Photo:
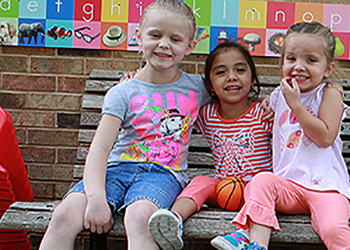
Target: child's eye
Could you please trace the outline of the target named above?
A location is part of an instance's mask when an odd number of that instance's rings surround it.
[[[179,38],[173,38],[171,39],[175,42],[180,42],[182,40]]]
[[[308,61],[310,63],[311,63],[318,61],[314,58],[309,58]]]
[[[157,33],[151,33],[150,35],[155,38],[158,38],[160,35]]]
[[[246,71],[246,69],[244,68],[237,68],[236,71],[241,73]]]
[[[287,59],[285,60],[291,61],[295,61],[295,58],[291,56],[289,56],[285,58]]]
[[[214,73],[217,75],[221,75],[225,73],[225,71],[223,70],[219,70]]]

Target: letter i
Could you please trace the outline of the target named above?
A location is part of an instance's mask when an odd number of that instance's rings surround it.
[[[141,17],[143,12],[142,9],[142,4],[143,4],[141,0],[140,2],[136,4],[136,7],[139,8],[140,12],[139,13]]]

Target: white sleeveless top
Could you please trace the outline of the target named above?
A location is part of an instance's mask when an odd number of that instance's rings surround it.
[[[350,188],[348,171],[342,155],[342,142],[340,136],[340,130],[333,144],[327,148],[321,148],[305,135],[303,130],[298,121],[287,104],[280,87],[277,87],[271,95],[270,100],[272,108],[275,112],[273,131],[273,172],[277,175],[293,181],[307,188],[315,190],[335,190],[344,195],[350,199]],[[323,94],[325,84],[322,84],[314,90],[306,93],[301,93],[300,97],[302,105],[310,112],[317,117]],[[344,104],[343,120],[345,117],[345,112],[348,107]]]

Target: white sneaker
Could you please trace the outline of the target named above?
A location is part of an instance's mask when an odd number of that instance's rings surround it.
[[[182,240],[183,228],[182,218],[175,213],[166,209],[158,209],[150,218],[148,224],[149,231],[153,237],[160,247],[161,249],[166,250],[179,250],[183,248],[184,244]]]

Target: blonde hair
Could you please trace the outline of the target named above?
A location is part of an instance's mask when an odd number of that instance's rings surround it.
[[[190,35],[189,40],[193,40],[196,32],[196,22],[195,17],[192,10],[188,5],[181,1],[177,0],[157,0],[148,6],[145,10],[141,18],[140,23],[140,29],[142,29],[142,26],[144,22],[145,16],[147,16],[148,11],[151,10],[161,10],[173,13],[185,17],[189,22],[190,27],[191,31]]]
[[[327,59],[327,63],[333,62],[334,60],[334,54],[336,43],[335,37],[334,35],[329,28],[325,26],[318,22],[309,22],[311,23],[303,22],[298,22],[300,23],[293,24],[287,31],[285,40],[282,46],[281,64],[283,64],[284,57],[285,53],[285,44],[288,37],[295,35],[306,35],[320,39],[323,43],[324,51]]]

